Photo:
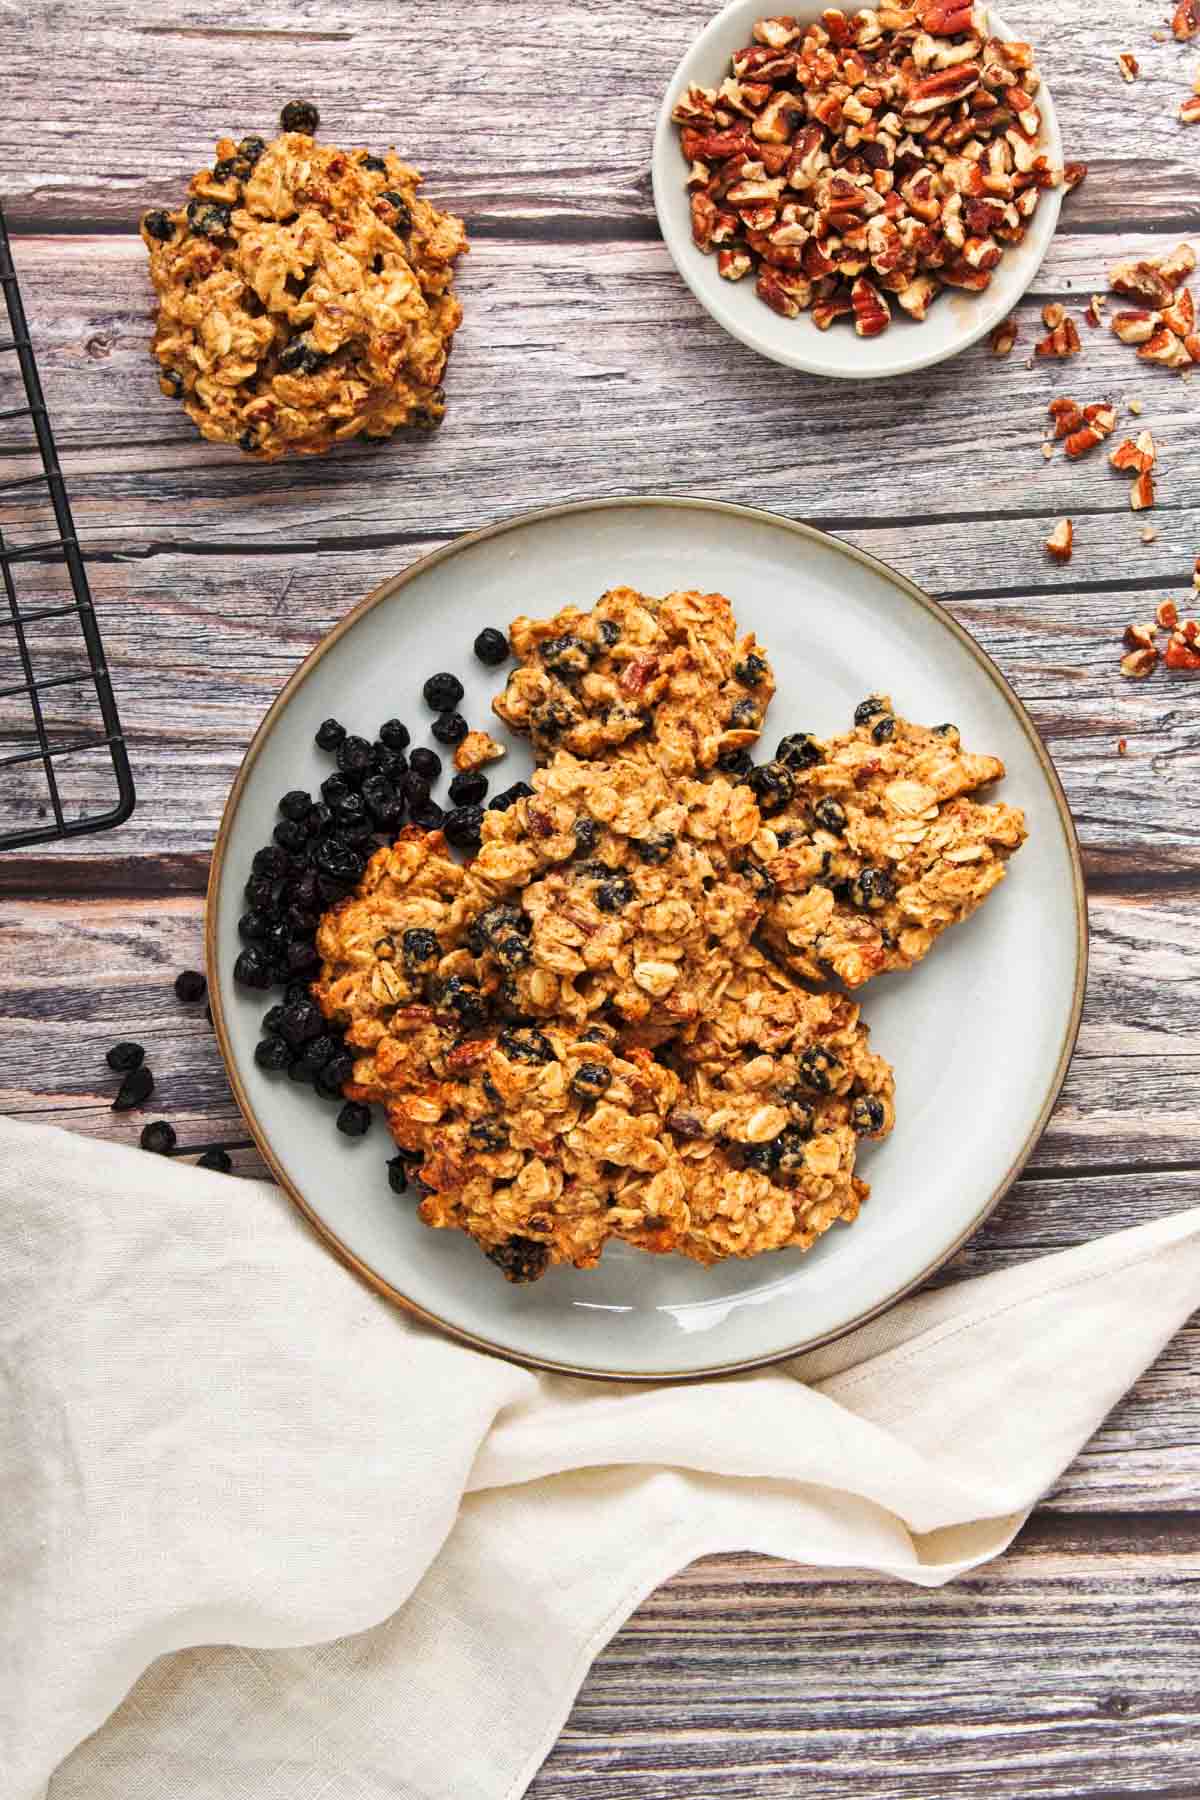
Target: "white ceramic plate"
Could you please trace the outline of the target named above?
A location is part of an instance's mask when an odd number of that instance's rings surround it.
[[[826,333],[818,330],[808,312],[791,321],[779,316],[757,297],[751,276],[735,284],[719,277],[716,256],[700,253],[692,239],[689,195],[685,187],[687,169],[670,112],[689,83],[716,87],[730,71],[730,54],[750,42],[753,23],[771,12],[763,0],[735,0],[710,22],[686,52],[669,84],[657,122],[652,167],[655,204],[665,242],[682,277],[706,310],[730,333],[758,353],[790,367],[841,378],[877,378],[911,372],[942,361],[976,342],[1009,314],[1033,280],[1049,246],[1061,210],[1062,187],[1045,191],[1022,244],[1007,248],[988,289],[979,294],[947,288],[931,306],[926,321],[919,324],[893,309],[893,324],[876,339],[859,339],[848,321],[839,319]],[[1062,164],[1062,145],[1053,104],[1044,80],[1036,99],[1043,123],[1038,144],[1054,164]],[[819,0],[802,0],[788,10],[803,23],[817,18],[823,9]],[[988,13],[992,34],[1006,39],[1017,36],[993,10]]]
[[[581,503],[513,520],[459,540],[377,589],[317,647],[283,690],[256,735],[232,791],[214,854],[206,929],[214,1018],[236,1094],[267,1162],[324,1237],[379,1288],[472,1342],[514,1358],[588,1375],[643,1378],[725,1371],[779,1358],[846,1330],[928,1275],[978,1226],[1027,1158],[1060,1088],[1077,1028],[1086,962],[1086,919],[1075,836],[1057,778],[1029,720],[995,668],[951,617],[886,566],[822,533],[768,513],[709,501],[640,499]],[[897,1127],[886,1144],[865,1147],[861,1167],[875,1190],[856,1224],[832,1229],[807,1256],[790,1250],[710,1269],[612,1244],[595,1271],[553,1270],[532,1286],[511,1287],[465,1237],[421,1226],[410,1201],[390,1194],[383,1165],[390,1148],[380,1122],[358,1143],[333,1130],[333,1111],[305,1090],[260,1072],[252,1057],[265,1000],[232,984],[243,885],[253,851],[270,838],[278,796],[296,786],[314,789],[332,765],[313,747],[314,728],[329,714],[369,737],[387,716],[403,716],[419,743],[429,716],[419,697],[422,679],[447,666],[467,681],[466,716],[501,733],[488,706],[505,673],[482,669],[470,652],[477,630],[525,612],[540,616],[624,582],[656,595],[685,586],[722,590],[769,648],[779,685],[767,733],[842,731],[863,695],[882,688],[916,721],[958,723],[966,743],[1006,759],[1005,796],[1026,808],[1031,836],[998,892],[915,972],[879,979],[861,994],[875,1044],[897,1067]],[[493,769],[494,789],[528,773],[527,748],[514,740],[509,760]]]

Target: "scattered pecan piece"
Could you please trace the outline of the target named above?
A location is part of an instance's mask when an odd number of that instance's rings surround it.
[[[1155,619],[1158,626],[1164,629],[1173,631],[1178,625],[1179,621],[1178,609],[1174,601],[1168,599],[1159,603],[1156,609]]]
[[[1149,431],[1140,432],[1136,440],[1125,439],[1119,447],[1110,454],[1110,462],[1113,468],[1121,472],[1148,473],[1152,468],[1156,459],[1156,448],[1152,435]]]
[[[1124,736],[1117,740],[1117,752],[1119,756],[1124,756],[1127,751],[1127,740]]]
[[[1049,403],[1048,410],[1055,423],[1055,438],[1062,438],[1079,429],[1084,422],[1083,411],[1075,401],[1065,396],[1057,398]]]
[[[1172,19],[1172,31],[1177,41],[1188,41],[1200,32],[1200,0],[1180,0]]]
[[[1195,306],[1190,288],[1185,287],[1177,292],[1171,304],[1162,311],[1162,324],[1182,340],[1195,331],[1196,321]]]
[[[1138,474],[1131,487],[1130,500],[1131,509],[1135,511],[1146,510],[1154,504],[1155,492],[1152,475],[1148,469]]]
[[[1200,557],[1196,557],[1193,574],[1193,587],[1200,591]]]
[[[1073,190],[1086,178],[1088,171],[1088,165],[1080,161],[1072,161],[1065,164],[1063,172],[1063,183],[1068,191]]]
[[[1077,328],[1069,317],[1064,316],[1035,347],[1035,355],[1043,357],[1051,357],[1066,358],[1079,353],[1082,347]]]
[[[1117,57],[1117,62],[1123,79],[1128,83],[1134,82],[1140,73],[1140,66],[1135,57],[1129,52],[1120,52]]]
[[[993,328],[989,340],[992,353],[999,358],[1010,354],[1015,345],[1018,335],[1018,327],[1015,317],[1011,316]]]
[[[1151,647],[1139,649],[1129,652],[1121,659],[1120,670],[1122,675],[1130,679],[1143,679],[1149,676],[1157,664],[1159,655],[1157,649]]]
[[[1128,624],[1123,634],[1123,642],[1126,648],[1130,650],[1155,647],[1156,627],[1151,621]]]
[[[1109,271],[1109,285],[1114,292],[1139,300],[1150,307],[1161,307],[1169,304],[1174,287],[1157,261],[1131,259],[1114,265]]]
[[[1069,562],[1073,547],[1073,522],[1067,517],[1058,522],[1045,542],[1045,549],[1052,558],[1063,563]]]
[[[1093,405],[1084,409],[1083,423],[1066,437],[1064,449],[1069,458],[1078,459],[1098,446],[1115,429],[1116,417],[1115,410],[1105,405]]]
[[[1063,322],[1066,316],[1065,309],[1060,303],[1048,303],[1042,307],[1041,316],[1044,324],[1048,330],[1052,331],[1058,328]]]
[[[1181,243],[1166,257],[1158,259],[1158,268],[1173,290],[1189,275],[1196,269],[1197,261],[1196,254],[1188,243]]]
[[[1147,342],[1161,325],[1162,315],[1159,311],[1139,310],[1118,312],[1112,318],[1111,329],[1121,342],[1131,345],[1138,345]]]
[[[1178,369],[1190,365],[1191,359],[1185,345],[1177,335],[1163,326],[1158,329],[1137,351],[1139,358],[1167,368]]]
[[[1179,117],[1181,122],[1185,124],[1200,123],[1200,94],[1193,94],[1184,98],[1179,107]]]
[[[1183,633],[1176,631],[1169,640],[1164,660],[1167,669],[1192,671],[1200,670],[1200,649],[1191,644]]]

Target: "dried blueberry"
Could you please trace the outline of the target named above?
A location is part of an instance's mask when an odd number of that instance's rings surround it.
[[[237,157],[219,159],[213,166],[211,172],[213,180],[219,183],[225,183],[231,180],[238,180],[242,174],[242,168]]]
[[[744,748],[723,752],[717,759],[718,770],[742,780],[749,775],[754,766],[750,752]]]
[[[397,235],[403,236],[409,233],[412,227],[412,217],[410,209],[402,194],[392,190],[384,190],[379,197],[393,207],[394,215],[392,226]]]
[[[871,737],[874,743],[882,744],[891,740],[895,734],[896,721],[893,715],[888,714],[878,719],[871,731]]]
[[[488,810],[506,811],[520,799],[532,797],[534,791],[527,783],[518,781],[509,788],[494,796],[489,803]]]
[[[311,939],[296,938],[289,942],[286,949],[286,968],[288,976],[314,975],[320,967],[321,959]]]
[[[348,796],[343,808],[352,797],[358,799],[370,816],[382,824],[395,808],[398,797],[394,788],[384,776],[374,772],[364,780],[360,795]]]
[[[195,1167],[217,1172],[228,1173],[232,1171],[232,1160],[227,1151],[220,1147],[215,1147],[204,1152],[197,1160]]]
[[[419,807],[413,807],[410,811],[411,822],[420,829],[427,832],[437,830],[441,825],[445,816],[442,807],[432,800],[428,800]]]
[[[575,721],[572,711],[556,699],[538,707],[531,712],[530,723],[532,732],[550,742],[554,741],[565,731],[571,728]]]
[[[321,1034],[324,1028],[324,1019],[318,1006],[309,997],[292,1001],[285,1006],[279,1028],[281,1037],[294,1048],[299,1048]]]
[[[466,737],[469,727],[464,717],[456,711],[441,712],[434,721],[431,728],[433,736],[440,742],[450,746],[457,745]]]
[[[633,900],[635,892],[634,885],[626,876],[616,876],[611,879],[602,881],[598,887],[595,896],[596,905],[604,912],[613,913],[620,911]]]
[[[334,825],[334,816],[333,809],[323,801],[315,804],[310,808],[304,822],[306,832],[309,837],[317,837],[326,834]]]
[[[872,718],[888,710],[886,701],[878,695],[871,695],[857,706],[854,713],[854,725],[859,726],[864,725]]]
[[[620,628],[614,620],[604,619],[599,622],[598,631],[601,640],[605,647],[611,648],[618,642],[620,635]]]
[[[437,713],[454,710],[465,695],[463,685],[452,673],[443,672],[430,677],[423,684],[422,692],[426,705],[433,711]]]
[[[364,152],[358,159],[361,167],[366,170],[373,172],[387,173],[387,162],[382,158],[373,154]]]
[[[841,1071],[841,1064],[831,1053],[815,1043],[806,1047],[800,1054],[797,1066],[799,1078],[808,1088],[821,1093],[829,1093]]]
[[[666,1123],[673,1135],[685,1141],[692,1141],[703,1135],[704,1128],[702,1120],[695,1115],[681,1110],[676,1110],[669,1114]]]
[[[508,1144],[508,1135],[501,1121],[488,1117],[472,1122],[468,1130],[468,1137],[474,1147],[484,1152],[495,1152],[504,1150]]]
[[[255,1047],[255,1062],[260,1068],[272,1072],[280,1072],[288,1069],[296,1054],[282,1038],[273,1035],[262,1038]]]
[[[749,859],[740,866],[740,870],[746,878],[754,895],[765,903],[773,897],[776,890],[775,881],[763,866]]]
[[[882,906],[894,896],[894,882],[890,872],[881,867],[866,866],[849,882],[849,897],[854,905],[866,909],[876,909]]]
[[[176,1130],[167,1120],[157,1120],[149,1123],[143,1127],[139,1140],[140,1147],[155,1154],[169,1154],[176,1146],[178,1140]]]
[[[325,1031],[309,1040],[304,1046],[299,1059],[306,1069],[315,1074],[326,1066],[336,1055],[339,1047],[338,1040]]]
[[[776,1166],[781,1173],[788,1174],[799,1173],[805,1166],[805,1153],[809,1135],[807,1130],[797,1125],[790,1125],[773,1140],[777,1152]]]
[[[474,641],[474,653],[481,662],[490,667],[500,666],[508,657],[510,652],[507,636],[497,628],[488,628],[482,629]]]
[[[482,808],[477,805],[461,805],[447,811],[442,822],[442,829],[448,842],[460,849],[474,849],[479,847],[482,821]]]
[[[641,861],[650,865],[661,865],[667,861],[676,844],[676,836],[669,832],[662,832],[646,838],[633,840],[633,845]]]
[[[327,355],[318,351],[300,336],[288,343],[279,355],[278,366],[281,371],[295,375],[305,376],[317,373],[329,359]]]
[[[515,1284],[524,1284],[540,1279],[548,1265],[550,1253],[548,1246],[531,1239],[514,1235],[486,1252],[487,1257],[500,1268],[507,1280]]]
[[[241,985],[252,988],[265,990],[272,985],[271,966],[259,945],[249,944],[240,953],[234,964],[233,979]]]
[[[407,1191],[408,1183],[408,1171],[405,1159],[402,1154],[388,1160],[387,1165],[389,1187],[394,1194],[401,1195]]]
[[[318,747],[327,752],[336,751],[344,741],[347,735],[345,728],[340,722],[333,718],[328,718],[319,726],[315,735],[315,741]]]
[[[454,775],[449,785],[449,798],[455,806],[477,806],[486,796],[488,785],[488,778],[479,770],[467,770]]]
[[[285,1009],[281,1003],[270,1007],[261,1020],[261,1029],[267,1036],[278,1035],[282,1025],[283,1016]]]
[[[778,1167],[781,1154],[781,1147],[777,1138],[763,1142],[746,1144],[742,1151],[743,1167],[765,1175],[772,1175]]]
[[[280,116],[280,124],[283,132],[295,132],[314,137],[320,124],[318,109],[312,103],[293,100],[283,106]]]
[[[130,1041],[122,1041],[112,1046],[106,1054],[105,1060],[109,1068],[115,1072],[124,1074],[140,1066],[144,1060],[144,1048],[140,1044]]]
[[[608,1042],[611,1034],[601,1026],[591,1026],[579,1033],[578,1042],[583,1043],[595,1042],[602,1043]]]
[[[853,1131],[859,1136],[873,1136],[882,1131],[885,1121],[885,1109],[882,1102],[874,1095],[860,1094],[855,1097],[851,1105],[850,1122]]]
[[[543,643],[539,652],[544,665],[551,673],[568,678],[586,673],[590,665],[592,652],[589,646],[575,634],[564,633]]]
[[[806,1135],[811,1134],[815,1120],[815,1114],[808,1090],[800,1082],[778,1090],[778,1098],[788,1109],[791,1115],[793,1128]]]
[[[768,665],[764,658],[752,652],[741,662],[734,666],[733,673],[736,680],[742,685],[749,687],[757,687],[768,672]]]
[[[304,790],[291,790],[282,797],[278,804],[278,811],[285,818],[295,822],[304,822],[313,804],[312,796]]]
[[[836,836],[841,836],[846,832],[847,819],[844,809],[838,802],[828,797],[824,797],[814,806],[813,815],[815,824],[822,829]]]
[[[431,783],[439,777],[442,771],[442,760],[436,752],[426,747],[418,747],[412,751],[409,757],[410,770],[416,775]]]
[[[337,751],[337,767],[352,783],[356,783],[370,771],[373,759],[373,746],[364,738],[354,735],[344,737]]]
[[[182,376],[176,370],[167,368],[160,371],[160,381],[167,382],[171,390],[171,397],[179,398],[184,390],[184,384]]]
[[[297,855],[306,848],[308,834],[304,826],[286,818],[277,822],[272,834],[277,844],[291,855]]]
[[[144,1062],[125,1073],[111,1108],[115,1112],[122,1112],[140,1106],[152,1093],[154,1086],[154,1078],[148,1066]]]
[[[403,779],[401,785],[401,792],[406,802],[411,807],[420,809],[430,801],[430,783],[428,779],[410,770]]]
[[[767,814],[779,811],[792,800],[795,784],[791,770],[783,762],[773,761],[754,768],[749,775],[748,783],[762,812]]]
[[[398,787],[409,768],[408,758],[403,751],[388,748],[380,744],[376,749],[374,757],[374,770]]]
[[[365,868],[365,860],[357,849],[334,837],[319,840],[314,853],[314,860],[319,874],[329,877],[336,881],[353,885],[360,880]]]
[[[338,1113],[335,1123],[338,1131],[349,1137],[359,1138],[366,1134],[371,1124],[371,1114],[369,1106],[359,1102],[347,1101]]]
[[[168,213],[164,210],[156,209],[147,212],[142,219],[142,225],[147,234],[161,242],[170,242],[174,236],[174,225]]]
[[[953,737],[957,739],[958,735],[958,729],[953,723],[945,722],[933,728],[935,734],[944,737]]]
[[[514,934],[495,941],[492,948],[503,968],[510,971],[517,968],[527,966],[531,959],[531,952],[528,944],[523,937]]]
[[[254,910],[269,910],[274,906],[275,883],[271,878],[263,875],[252,875],[247,881],[243,890],[245,897]]]
[[[531,1064],[544,1064],[555,1060],[553,1047],[544,1033],[532,1026],[505,1027],[499,1034],[498,1043],[500,1050],[511,1060]]]
[[[305,870],[296,879],[288,884],[286,891],[288,900],[293,904],[309,911],[319,911],[316,872],[310,868]]]
[[[442,986],[439,1004],[442,1010],[454,1013],[460,1026],[466,1030],[478,1029],[487,1022],[487,1008],[479,989],[459,976],[450,976]]]
[[[273,881],[280,879],[287,874],[290,866],[288,857],[284,851],[275,845],[269,845],[256,852],[252,860],[252,870],[255,875],[267,877]]]
[[[229,206],[200,199],[194,199],[187,204],[187,217],[191,229],[199,235],[210,237],[225,235],[229,231],[231,222],[231,210]]]
[[[749,699],[742,699],[735,703],[730,714],[729,725],[731,729],[746,730],[758,730],[761,723],[761,713],[755,702]]]
[[[612,1082],[612,1070],[602,1063],[584,1062],[579,1065],[570,1082],[572,1092],[578,1097],[584,1099],[596,1098],[605,1092]]]
[[[237,143],[237,158],[250,169],[255,166],[267,149],[267,143],[262,137],[255,135],[248,135]]]
[[[410,734],[407,727],[396,717],[384,722],[379,728],[378,736],[381,743],[389,750],[402,751],[408,748],[410,741]]]
[[[274,922],[269,915],[261,911],[252,910],[239,917],[237,929],[242,939],[247,942],[260,943],[267,939]]]
[[[438,961],[441,952],[438,940],[432,931],[421,928],[410,928],[404,932],[402,943],[402,954],[406,969],[415,970],[429,968]]]
[[[341,1049],[317,1072],[315,1087],[324,1098],[341,1099],[344,1086],[352,1078],[354,1067],[354,1058],[346,1049]]]
[[[781,739],[776,752],[776,759],[793,770],[804,770],[822,761],[824,756],[824,746],[806,732],[791,733]]]

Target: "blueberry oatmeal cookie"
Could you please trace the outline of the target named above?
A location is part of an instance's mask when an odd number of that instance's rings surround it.
[[[725,778],[668,780],[659,767],[628,751],[597,765],[562,751],[533,776],[533,794],[484,817],[482,845],[470,868],[470,881],[497,896],[498,905],[478,917],[474,946],[515,1012],[583,1024],[598,1015],[615,1018],[635,1033],[628,1040],[651,1046],[693,1030],[762,916],[766,885],[754,851],[762,830],[759,812],[749,791]]]
[[[672,776],[686,776],[718,766],[737,767],[759,735],[775,684],[765,655],[751,633],[739,639],[731,604],[722,594],[676,591],[660,599],[621,586],[604,594],[589,613],[570,605],[546,621],[519,616],[510,628],[510,644],[518,663],[493,709],[513,729],[529,737],[540,762],[561,748],[591,760],[635,748]]]
[[[774,890],[763,924],[764,939],[789,968],[806,980],[825,980],[832,973],[853,989],[884,971],[910,968],[927,954],[941,932],[970,915],[1005,876],[1007,861],[1027,837],[1023,813],[1012,805],[973,798],[1006,772],[999,758],[963,751],[957,729],[951,723],[928,729],[898,718],[887,695],[872,695],[857,707],[853,731],[822,744],[802,733],[783,739],[775,760],[755,770],[749,779],[777,848],[767,865]]]
[[[206,439],[234,445],[264,461],[326,452],[338,441],[360,435],[382,439],[402,426],[432,428],[444,414],[443,371],[463,312],[451,286],[454,262],[468,248],[462,222],[418,197],[419,173],[390,151],[380,156],[316,143],[316,110],[294,102],[284,109],[282,134],[269,143],[256,136],[218,141],[215,164],[192,178],[188,203],[174,211],[150,210],[140,221],[159,307],[152,348],[164,394],[179,399]]]

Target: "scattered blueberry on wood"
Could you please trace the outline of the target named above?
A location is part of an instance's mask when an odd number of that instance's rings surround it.
[[[154,1078],[148,1066],[143,1062],[125,1074],[111,1108],[115,1112],[123,1112],[142,1105],[154,1090]]]
[[[286,133],[295,132],[315,137],[321,121],[317,107],[310,102],[294,100],[285,104],[281,111],[280,118],[281,130]]]
[[[142,1045],[131,1041],[123,1041],[114,1045],[107,1051],[105,1060],[109,1068],[115,1072],[124,1074],[139,1067],[144,1060],[145,1052]]]
[[[175,1149],[177,1142],[177,1134],[174,1127],[166,1120],[156,1120],[143,1127],[139,1141],[142,1149],[158,1154],[168,1155]]]
[[[229,1173],[232,1169],[232,1160],[227,1151],[219,1147],[205,1151],[197,1160],[196,1167],[223,1173]]]
[[[198,971],[184,970],[177,976],[174,985],[174,990],[177,998],[183,1003],[194,1003],[204,998],[207,990],[206,977]]]

